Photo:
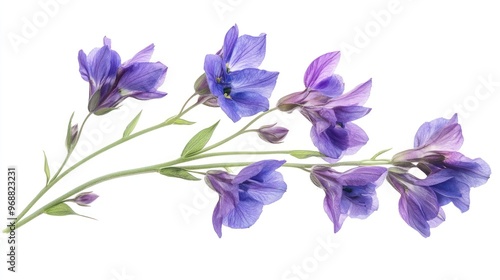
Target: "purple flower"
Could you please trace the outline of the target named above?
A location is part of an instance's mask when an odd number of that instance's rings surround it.
[[[88,56],[81,49],[78,55],[81,76],[84,80],[89,82],[89,112],[99,115],[105,114],[116,108],[126,98],[131,97],[136,99],[145,100],[164,97],[166,93],[157,90],[162,84],[166,75],[167,67],[163,64],[159,62],[153,63],[149,61],[154,49],[153,43],[139,52],[131,59],[121,64],[121,59],[117,52],[111,50],[111,39],[104,37],[104,46],[100,48],[96,48],[91,51]]]
[[[220,238],[222,235],[222,224],[232,228],[247,228],[253,225],[259,217],[262,211],[263,206],[274,202],[281,198],[287,187],[281,174],[275,170],[283,165],[285,161],[269,160],[266,160],[254,163],[242,169],[238,175],[233,175],[223,171],[214,170],[208,171],[205,180],[208,185],[219,194],[219,200],[213,212],[213,223],[214,229]]]
[[[87,206],[99,197],[99,196],[91,192],[83,192],[79,194],[75,197],[75,198],[71,200],[81,206]]]
[[[451,202],[463,212],[469,210],[470,200],[470,188],[479,186],[487,182],[491,173],[489,165],[483,159],[470,159],[457,151],[463,143],[463,137],[456,113],[450,120],[440,118],[423,124],[416,133],[414,144],[414,148],[396,154],[392,160],[395,167],[389,169],[388,181],[401,195],[399,206],[399,210],[402,217],[407,223],[425,237],[430,236],[430,228],[439,225],[446,217],[441,207]],[[421,173],[425,174],[425,178],[421,179],[409,173],[412,168],[420,170]]]
[[[227,32],[222,49],[215,55],[210,54],[205,57],[204,69],[210,91],[217,99],[218,104],[233,122],[235,122],[246,116],[251,116],[269,109],[269,99],[277,80],[278,72],[271,72],[257,69],[264,59],[265,53],[266,38],[264,33],[257,37],[246,35],[238,36],[238,29],[236,25]]]
[[[331,52],[320,56],[313,61],[306,70],[304,77],[304,83],[307,89],[306,90],[310,92],[319,92],[324,95],[330,97],[335,97],[341,95],[344,89],[344,84],[342,78],[338,75],[332,74],[338,64],[340,57],[340,52]]]
[[[326,156],[326,161],[333,162],[348,154],[355,154],[369,139],[363,129],[351,122],[362,117],[369,113],[371,109],[362,106],[368,99],[371,87],[371,79],[343,95],[344,85],[340,76],[333,74],[340,58],[340,52],[331,52],[316,58],[307,69],[304,77],[305,91],[293,93],[280,99],[277,106],[280,110],[290,112],[297,108],[312,124],[310,135],[314,145]]]
[[[261,127],[257,130],[258,132],[259,137],[265,141],[273,144],[277,144],[282,143],[283,140],[286,136],[289,130],[283,127],[277,126],[274,124],[272,125],[266,125]]]
[[[357,167],[344,172],[338,172],[329,167],[321,166],[314,166],[311,172],[311,180],[319,187],[325,191],[324,209],[330,219],[334,225],[334,233],[338,232],[347,216],[362,219],[367,217],[378,209],[378,201],[375,190],[383,182],[387,169],[382,167]]]

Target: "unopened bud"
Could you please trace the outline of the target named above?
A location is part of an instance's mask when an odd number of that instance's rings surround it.
[[[259,137],[265,141],[266,141],[273,144],[277,144],[281,143],[286,136],[289,130],[283,127],[277,126],[274,124],[272,125],[265,125],[258,129],[258,133]]]

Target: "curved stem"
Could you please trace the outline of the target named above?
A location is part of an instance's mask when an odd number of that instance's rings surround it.
[[[213,149],[229,141],[246,132],[248,132],[245,130],[258,120],[264,116],[278,109],[277,107],[276,107],[262,113],[256,117],[246,125],[238,131],[230,136],[214,144],[207,147],[206,147],[195,154],[193,155],[197,155]]]
[[[371,160],[353,161],[339,162],[331,164],[319,163],[308,164],[298,163],[287,163],[283,164],[284,167],[289,167],[303,169],[307,168],[311,168],[318,165],[325,166],[333,167],[346,166],[368,166],[387,165],[392,164],[392,161],[387,159],[379,160]],[[182,168],[188,170],[209,169],[214,168],[224,168],[237,167],[248,166],[254,162],[234,162],[232,163],[217,163],[197,165],[181,166],[177,167]]]
[[[195,104],[184,110],[172,118],[168,119],[168,120],[153,126],[129,135],[129,136],[121,138],[118,140],[96,151],[73,165],[59,175],[52,178],[52,179],[32,200],[23,210],[18,216],[18,220],[24,217],[24,216],[33,206],[51,187],[68,174],[81,165],[100,154],[106,151],[119,145],[135,138],[139,136],[158,129],[175,123],[175,121],[194,108],[200,104]],[[68,160],[66,158],[65,162]]]
[[[17,229],[28,222],[32,220],[38,216],[44,213],[48,209],[66,200],[70,197],[90,187],[103,182],[113,179],[123,177],[148,173],[159,172],[160,169],[190,160],[190,159],[179,158],[175,160],[167,162],[139,168],[124,170],[104,175],[89,181],[73,189],[53,200],[47,204],[31,214],[25,218],[19,221],[15,224]],[[3,230],[6,232],[7,228]]]
[[[77,136],[75,143],[73,145],[68,152],[66,157],[58,170],[49,182],[49,183],[53,181],[56,177],[57,178],[60,173],[66,164],[69,159],[69,158],[74,150],[74,149],[79,141],[80,137],[82,133],[78,133]],[[84,119],[80,128],[80,132],[84,130],[83,129],[87,121],[92,114],[90,112]]]
[[[60,179],[58,177],[64,167],[69,159],[72,153],[80,138],[81,134],[82,133],[78,133],[77,138],[74,145],[72,147],[67,153],[67,154],[63,162],[57,171],[52,178],[48,181],[46,185],[35,197],[21,212],[18,216],[17,218],[20,219],[25,215],[42,196]],[[84,130],[83,129],[87,121],[92,114],[90,112],[84,119],[80,128],[80,132]]]
[[[186,101],[181,108],[178,114],[179,115],[183,114],[183,112],[185,108],[191,99],[198,95],[199,94],[195,93],[191,95]],[[197,105],[196,103],[195,105]]]
[[[101,176],[79,186],[60,196],[36,211],[24,219],[16,223],[16,228],[18,228],[40,215],[44,213],[48,209],[58,204],[72,196],[90,187],[102,182],[121,177],[155,172],[159,172],[163,168],[173,166],[182,163],[204,158],[227,155],[250,154],[289,154],[294,151],[263,151],[259,152],[225,152],[213,153],[195,156],[188,158],[179,158],[175,160],[163,163],[139,168],[120,171]],[[311,168],[316,165],[331,166],[365,166],[391,164],[393,161],[386,159],[382,159],[370,160],[338,162],[331,164],[326,164],[322,163],[316,164],[286,163],[282,166],[296,168],[309,172],[308,168]],[[234,162],[232,163],[219,163],[185,166],[179,166],[177,167],[196,172],[194,173],[204,174],[193,170],[203,169],[248,166],[254,162]],[[8,228],[3,230],[8,232]]]
[[[295,150],[273,150],[269,151],[238,151],[220,152],[212,153],[200,154],[187,158],[191,161],[210,157],[221,156],[242,155],[264,155],[277,154],[281,154],[290,155],[297,151]],[[318,153],[315,151],[309,151],[312,153]],[[303,151],[305,150],[300,150]]]

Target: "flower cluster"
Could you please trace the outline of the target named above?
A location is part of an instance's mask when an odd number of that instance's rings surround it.
[[[368,114],[371,109],[362,106],[368,99],[371,87],[371,80],[359,85],[352,90],[343,94],[344,84],[341,77],[333,73],[340,59],[340,52],[331,52],[316,58],[307,69],[304,78],[305,90],[291,94],[280,99],[277,106],[283,111],[290,112],[297,108],[312,124],[310,135],[314,144],[327,158],[331,163],[339,160],[342,156],[356,153],[368,141],[368,137],[362,128],[351,122]]]
[[[471,159],[458,152],[463,142],[462,131],[455,114],[450,120],[440,118],[423,124],[416,133],[414,143],[414,148],[395,154],[392,160],[394,166],[389,169],[388,181],[401,195],[399,203],[399,210],[402,217],[407,223],[425,237],[429,236],[431,227],[439,225],[445,218],[445,213],[441,207],[451,202],[463,212],[469,210],[470,198],[470,188],[479,186],[487,182],[491,172],[489,165],[482,159]],[[410,173],[410,169],[416,169],[425,174],[425,178],[421,179]]]
[[[78,56],[81,77],[89,83],[88,117],[79,126],[70,119],[66,135],[67,156],[60,168],[52,176],[45,156],[46,185],[18,217],[17,228],[43,213],[56,216],[77,215],[65,202],[74,202],[80,206],[87,206],[98,198],[97,194],[82,191],[98,183],[120,177],[155,172],[165,176],[192,181],[204,179],[206,184],[219,195],[219,199],[213,211],[212,223],[217,236],[222,237],[222,226],[241,229],[254,225],[261,215],[264,206],[275,202],[282,198],[287,189],[284,177],[277,169],[287,167],[306,172],[313,184],[325,193],[323,208],[332,223],[335,234],[341,229],[347,217],[365,219],[378,209],[377,189],[386,179],[400,195],[398,211],[405,222],[425,237],[430,236],[430,229],[445,220],[444,206],[451,203],[463,212],[470,208],[470,189],[486,183],[491,173],[489,165],[481,158],[471,159],[458,152],[463,142],[462,130],[456,114],[450,119],[439,118],[423,124],[417,131],[413,148],[397,153],[391,159],[379,159],[388,149],[377,153],[369,159],[354,161],[342,161],[345,156],[353,155],[368,142],[368,135],[355,121],[367,115],[372,109],[364,106],[370,94],[372,83],[371,78],[346,92],[342,77],[334,73],[340,59],[340,52],[329,52],[314,59],[306,69],[303,79],[305,88],[282,97],[274,108],[270,108],[270,99],[278,78],[278,72],[259,69],[266,53],[266,34],[256,36],[240,35],[236,24],[227,31],[221,49],[214,54],[206,54],[204,61],[204,72],[194,83],[195,92],[184,104],[179,113],[163,120],[159,124],[134,132],[140,113],[127,125],[121,138],[90,155],[62,173],[66,163],[84,131],[83,127],[90,116],[106,114],[118,108],[121,102],[129,97],[146,100],[164,97],[167,93],[158,90],[165,78],[167,67],[161,62],[150,62],[154,46],[150,45],[122,64],[119,54],[111,49],[111,41],[105,37],[103,47],[92,50],[87,56],[82,50]],[[55,184],[74,169],[88,160],[120,144],[151,131],[172,125],[188,126],[195,124],[182,117],[201,104],[220,109],[235,123],[245,118],[256,116],[233,134],[224,130],[226,137],[208,145],[220,121],[199,131],[187,142],[178,158],[149,166],[110,173],[86,182],[25,218],[27,211]],[[317,150],[294,149],[290,150],[243,150],[207,153],[244,134],[251,134],[274,146],[284,143],[290,128],[274,122],[251,127],[270,112],[281,113],[299,112],[312,124],[309,133],[303,133]],[[242,155],[292,157],[296,160],[315,158],[318,162],[313,163],[271,158],[260,159],[254,162],[244,162],[231,158]],[[187,163],[222,156],[232,157],[223,161],[191,165]],[[231,173],[231,168],[241,168],[238,173]],[[342,170],[346,166],[352,166],[347,170]],[[190,105],[193,98],[198,100]]]

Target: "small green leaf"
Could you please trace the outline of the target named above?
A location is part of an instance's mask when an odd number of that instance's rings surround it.
[[[66,142],[66,147],[69,153],[72,143],[72,120],[74,116],[74,112],[73,112],[69,120],[67,129]]]
[[[123,138],[128,137],[132,132],[135,128],[138,122],[142,112],[142,109],[137,115],[127,126],[124,132],[123,133]]]
[[[175,167],[168,167],[160,170],[160,174],[170,177],[180,178],[183,179],[187,180],[196,181],[200,180],[200,179],[194,176],[186,170],[181,168]]]
[[[73,215],[77,215],[77,213],[72,210],[70,206],[69,206],[65,203],[60,203],[56,205],[49,208],[50,209],[45,210],[45,213],[49,215],[58,216]]]
[[[78,214],[79,213],[74,212],[71,207],[66,204],[67,203],[62,202],[49,208],[50,209],[45,210],[45,214],[56,216],[76,215],[79,216],[95,220],[94,218]]]
[[[304,159],[310,157],[323,157],[324,155],[316,151],[302,150],[295,150],[290,153],[290,155],[295,157],[299,159]]]
[[[378,156],[379,156],[391,150],[393,148],[387,148],[389,149],[385,149],[380,151],[374,155],[371,159],[372,160],[376,160]]]
[[[103,108],[98,110],[94,112],[94,114],[100,116],[100,115],[104,115],[110,112],[119,108],[120,107],[115,107],[117,108]]]
[[[46,177],[46,183],[48,183],[50,179],[50,170],[47,159],[45,152],[44,153],[44,170]]]
[[[178,118],[180,119],[176,119],[174,122],[174,124],[181,125],[191,125],[196,123],[194,122],[193,122],[182,119]]]
[[[196,154],[198,152],[203,149],[208,142],[212,136],[213,133],[219,122],[218,120],[215,124],[209,127],[202,130],[192,137],[186,145],[183,150],[181,154],[181,157],[186,158]]]

